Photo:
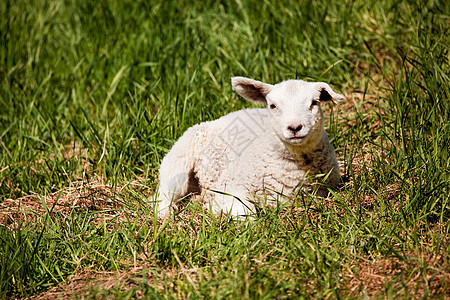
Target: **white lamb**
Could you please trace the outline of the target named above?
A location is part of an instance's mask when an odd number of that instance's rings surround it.
[[[273,85],[242,77],[233,77],[232,82],[233,89],[244,98],[252,102],[266,105],[266,109],[246,109],[231,113],[214,121],[200,123],[188,129],[161,162],[159,177],[160,181],[156,208],[160,216],[167,217],[177,202],[193,194],[201,194],[203,200],[213,212],[224,212],[236,217],[255,214],[255,204],[268,205],[287,199],[298,189],[307,187],[321,196],[327,195],[327,187],[336,188],[341,182],[337,160],[324,128],[323,114],[320,107],[321,102],[332,100],[336,103],[344,102],[344,97],[334,92],[328,84],[320,82],[307,82],[300,80],[289,80]],[[324,185],[312,184],[321,181]]]

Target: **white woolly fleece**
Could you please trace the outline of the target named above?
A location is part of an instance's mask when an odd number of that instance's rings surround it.
[[[267,199],[266,205],[276,204],[276,200],[283,201],[288,197],[278,197],[278,192],[289,197],[299,188],[311,187],[311,183],[322,180],[314,176],[320,174],[329,174],[323,186],[318,188],[318,195],[326,195],[327,191],[326,187],[336,188],[341,182],[337,160],[324,128],[323,114],[320,108],[320,102],[331,100],[339,104],[345,97],[335,93],[326,83],[310,83],[299,80],[291,80],[272,85],[241,77],[234,77],[232,81],[233,88],[244,98],[253,102],[265,104],[267,109],[246,109],[231,113],[214,121],[198,124],[188,129],[163,159],[160,169],[160,183],[156,198],[158,202],[157,212],[163,217],[170,216],[172,205],[182,198],[193,193],[203,194],[206,204],[215,212],[224,212],[236,216],[249,215],[255,212],[254,202],[258,203]]]

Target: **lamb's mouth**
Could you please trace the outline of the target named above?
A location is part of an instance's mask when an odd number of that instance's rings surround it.
[[[303,142],[301,141],[305,140],[306,136],[291,136],[293,137],[289,137],[288,140],[293,143]]]
[[[291,140],[300,140],[304,139],[304,137],[300,137],[295,136],[293,137],[288,138]]]

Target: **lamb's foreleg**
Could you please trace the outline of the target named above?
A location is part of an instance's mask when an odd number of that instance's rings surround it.
[[[228,189],[224,192],[215,191],[214,198],[210,204],[212,210],[215,215],[221,212],[225,213],[237,218],[244,218],[247,216],[251,216],[255,215],[256,211],[254,204],[248,200],[249,192],[242,188],[236,189]]]

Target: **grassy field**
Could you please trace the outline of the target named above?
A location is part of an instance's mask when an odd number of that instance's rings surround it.
[[[349,0],[270,1],[260,0],[211,1],[143,1],[7,0],[0,3],[0,298],[38,297],[109,298],[364,298],[450,298],[450,160],[449,156],[450,134],[450,6],[443,1]],[[328,82],[348,99],[342,106],[324,105],[327,130],[343,168],[346,185],[327,199],[316,199],[301,193],[289,206],[263,210],[257,221],[232,221],[224,216],[212,216],[193,203],[166,225],[154,217],[150,198],[156,186],[159,162],[175,141],[189,127],[250,105],[231,90],[230,77],[245,76],[271,83],[294,78]]]

